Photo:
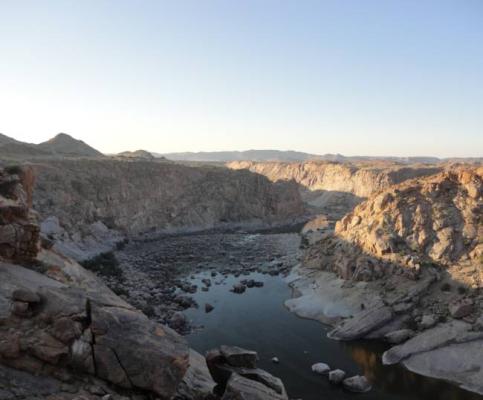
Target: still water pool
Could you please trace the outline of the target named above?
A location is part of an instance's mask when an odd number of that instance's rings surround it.
[[[221,275],[213,278],[206,272],[195,275],[191,281],[199,287],[203,286],[200,279],[209,278],[214,282],[207,293],[199,290],[193,297],[201,307],[197,309],[188,309],[186,314],[193,324],[204,327],[187,336],[189,345],[204,355],[206,351],[224,344],[235,345],[257,351],[260,359],[259,366],[282,379],[286,387],[289,397],[307,400],[334,399],[357,399],[458,400],[481,400],[483,397],[463,390],[446,382],[417,375],[399,366],[382,366],[381,356],[385,348],[383,344],[369,341],[359,342],[338,342],[326,338],[328,328],[315,321],[302,319],[289,312],[283,305],[285,300],[291,297],[291,290],[282,278],[255,273],[237,278],[229,276],[216,286],[214,281],[222,281]],[[373,383],[372,391],[362,394],[354,394],[329,384],[327,377],[312,374],[311,365],[317,362],[328,363],[332,369],[339,368],[345,370],[349,376],[356,374],[363,374]],[[242,279],[253,279],[264,282],[264,287],[247,289],[243,294],[230,293],[230,287]],[[204,303],[209,303],[215,307],[211,313],[205,313]],[[270,359],[275,356],[279,358],[280,364],[273,364]]]

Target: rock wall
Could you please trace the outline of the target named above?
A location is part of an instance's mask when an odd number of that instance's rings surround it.
[[[437,173],[442,169],[438,167],[416,166],[412,167],[389,164],[358,164],[338,163],[319,161],[312,161],[300,163],[289,163],[271,162],[261,163],[245,161],[241,162],[234,162],[227,164],[230,169],[246,169],[266,176],[272,181],[293,180],[312,191],[319,190],[351,193],[359,197],[367,197],[390,186],[411,178]]]
[[[37,224],[36,214],[29,208],[32,202],[33,176],[33,171],[29,168],[5,168],[0,170],[0,257],[14,261],[27,261],[35,257],[38,250],[39,228]]]
[[[354,164],[319,161],[310,161],[301,163],[259,162],[242,161],[227,163],[228,167],[235,170],[244,169],[266,176],[273,182],[293,180],[298,184],[304,201],[316,210],[327,214],[337,220],[366,198],[390,186],[415,177],[433,174],[441,171],[441,167],[419,166],[403,166],[391,163],[366,163]]]
[[[159,229],[204,229],[230,224],[252,223],[269,224],[296,219],[303,214],[304,208],[295,184],[279,183],[273,184],[266,177],[246,171],[233,171],[216,167],[192,167],[166,162],[136,162],[81,160],[54,161],[34,166],[37,177],[34,195],[34,206],[43,218],[55,215],[63,227],[72,232],[90,224],[100,221],[109,227],[132,233],[154,228]]]

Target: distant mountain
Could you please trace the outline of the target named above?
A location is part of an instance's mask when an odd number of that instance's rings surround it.
[[[151,153],[157,157],[163,156],[169,160],[178,161],[203,162],[221,162],[244,161],[251,161],[266,162],[270,161],[281,162],[301,162],[311,160],[338,162],[385,161],[389,161],[409,164],[414,163],[436,164],[442,162],[470,162],[483,163],[483,157],[463,158],[440,158],[428,156],[412,157],[397,157],[389,156],[385,157],[367,156],[346,156],[339,154],[325,154],[321,155],[295,151],[263,150],[250,150],[246,151],[227,151],[205,152],[191,152],[169,153],[162,154],[158,153]]]
[[[66,134],[62,133],[49,140],[40,144],[35,144],[23,142],[17,140],[0,133],[0,161],[32,160],[54,158],[79,157],[104,157],[104,155],[82,141],[74,138]]]
[[[0,133],[0,146],[3,145],[13,143],[19,143],[19,142],[12,138],[7,136]]]
[[[97,157],[101,157],[104,155],[98,151],[81,140],[78,140],[64,133],[60,133],[53,138],[45,142],[39,144],[38,146],[41,150],[45,150],[57,155],[66,156]]]
[[[171,153],[164,154],[152,153],[156,156],[163,156],[170,160],[177,161],[188,161],[211,162],[219,162],[242,161],[246,160],[255,161],[303,161],[311,159],[320,159],[321,156],[302,152],[292,151],[266,150],[250,150],[246,151],[228,151],[206,152],[193,152]]]

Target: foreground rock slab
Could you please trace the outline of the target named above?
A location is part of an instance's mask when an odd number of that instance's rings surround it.
[[[67,380],[76,378],[69,371],[75,369],[78,374],[93,375],[120,388],[143,390],[166,398],[174,394],[189,368],[189,351],[184,339],[168,328],[155,323],[107,290],[92,292],[56,281],[34,271],[15,265],[0,263],[0,361],[4,364],[36,374],[48,371],[52,374],[65,376]],[[20,316],[13,312],[11,302],[26,304],[26,313]],[[35,302],[19,302],[18,298]]]

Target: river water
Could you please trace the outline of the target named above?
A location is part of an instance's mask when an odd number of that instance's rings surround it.
[[[242,279],[253,279],[264,282],[264,287],[248,289],[242,294],[231,293],[230,288],[241,279],[230,275],[218,284],[212,286],[208,292],[198,291],[193,297],[201,307],[194,309],[190,309],[185,312],[194,325],[204,326],[186,337],[189,344],[202,354],[223,344],[234,345],[257,351],[260,359],[259,366],[282,379],[286,387],[289,397],[307,400],[334,399],[358,399],[411,400],[428,399],[451,400],[481,400],[483,396],[470,393],[444,381],[427,378],[413,373],[399,366],[382,366],[381,355],[385,348],[383,344],[369,341],[361,342],[338,342],[326,338],[328,328],[315,321],[302,319],[289,312],[284,306],[284,301],[291,297],[291,290],[281,277],[252,273]],[[345,370],[349,376],[356,374],[363,374],[373,383],[372,391],[362,394],[351,393],[329,383],[327,377],[314,374],[311,370],[311,365],[317,362],[328,363],[332,369],[339,368]],[[202,288],[201,278],[209,278],[213,281],[221,281],[222,277],[211,278],[208,272],[203,272],[193,276],[190,281]],[[210,303],[215,309],[209,313],[205,312],[204,303]],[[280,364],[273,364],[270,359],[275,356],[279,358]]]

